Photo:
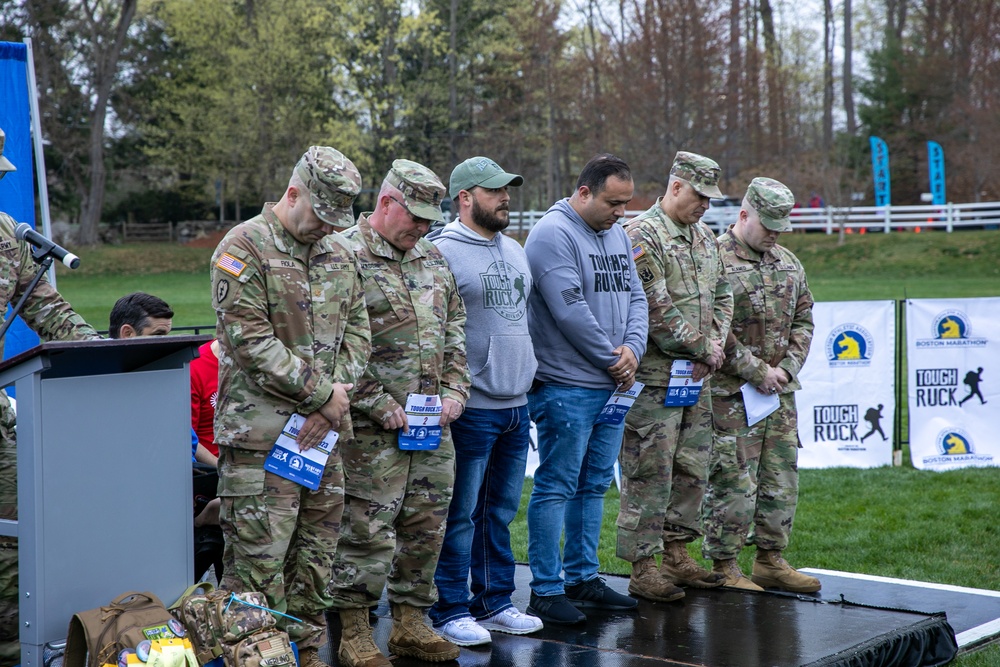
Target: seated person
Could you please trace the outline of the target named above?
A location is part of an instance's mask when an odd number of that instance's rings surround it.
[[[197,434],[199,443],[214,456],[218,457],[218,449],[214,439],[214,417],[218,391],[219,362],[218,364],[219,340],[212,340],[199,347],[199,357],[190,362],[191,385],[191,413],[192,427]]]
[[[214,564],[217,579],[222,577],[222,557],[223,541],[219,524],[220,499],[216,495],[218,458],[199,441],[198,435],[192,427],[192,452],[194,468],[195,546],[195,575],[198,580]],[[171,332],[173,312],[168,304],[156,296],[141,292],[135,292],[119,299],[111,310],[109,335],[116,339],[167,335]]]

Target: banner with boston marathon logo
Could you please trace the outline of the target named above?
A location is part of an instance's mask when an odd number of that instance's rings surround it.
[[[1000,432],[996,418],[1000,395],[1000,297],[964,299],[912,299],[907,301],[907,360],[910,452],[913,466],[918,469],[947,470],[963,467],[1000,465]]]
[[[800,374],[801,390],[796,393],[799,438],[803,447],[799,453],[799,468],[822,468],[840,466],[866,468],[892,464],[894,410],[895,406],[895,302],[888,301],[820,302],[814,305],[813,313],[815,328],[810,352]]]

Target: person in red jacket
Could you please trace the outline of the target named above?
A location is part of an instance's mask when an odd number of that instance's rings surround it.
[[[198,441],[213,457],[218,457],[218,448],[214,440],[214,417],[218,391],[218,382],[219,364],[218,359],[219,343],[217,339],[199,346],[199,357],[190,362],[191,406],[191,424],[198,437]]]

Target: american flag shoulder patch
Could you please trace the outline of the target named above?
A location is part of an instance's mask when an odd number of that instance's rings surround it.
[[[645,255],[645,251],[644,247],[640,244],[636,244],[632,249],[632,253],[633,261],[637,261],[637,260]]]
[[[238,278],[246,268],[246,264],[229,253],[223,253],[219,258],[216,264],[216,267]]]
[[[572,287],[562,291],[561,294],[566,305],[569,306],[584,300],[582,290],[578,287]]]

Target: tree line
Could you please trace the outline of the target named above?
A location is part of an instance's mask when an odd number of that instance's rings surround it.
[[[352,0],[8,0],[0,5],[0,40],[32,39],[39,89],[49,194],[56,217],[80,223],[80,242],[97,242],[97,222],[115,220],[242,219],[281,195],[293,163],[310,144],[335,145],[357,163],[368,188],[376,189],[393,158],[404,157],[426,163],[446,181],[453,165],[471,155],[486,154],[526,180],[513,194],[512,208],[542,209],[571,192],[581,165],[596,152],[614,152],[631,164],[642,206],[660,194],[673,154],[681,148],[712,156],[724,169],[723,191],[738,197],[753,176],[767,174],[787,183],[804,204],[816,192],[832,205],[850,205],[852,192],[873,203],[868,136],[877,135],[889,142],[894,204],[916,203],[927,189],[927,139],[944,146],[949,201],[1000,200],[1000,54],[994,43],[1000,28],[1000,4],[992,0],[816,0],[813,4],[789,0]]]

